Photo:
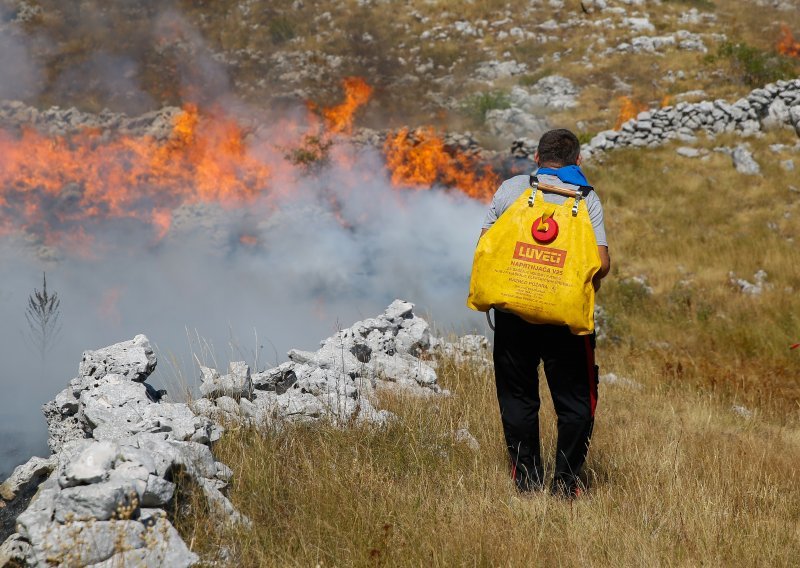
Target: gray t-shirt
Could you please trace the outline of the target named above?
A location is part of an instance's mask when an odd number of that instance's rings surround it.
[[[483,225],[484,230],[490,228],[501,214],[509,208],[530,186],[530,175],[518,175],[503,182],[495,194],[486,215]],[[603,209],[600,200],[595,191],[591,191],[585,199],[586,205],[593,228],[598,246],[608,246],[604,223]],[[562,182],[557,176],[543,174],[539,176],[540,182],[567,189],[578,189],[578,186]],[[561,205],[569,198],[558,194],[546,192],[542,192],[545,202]]]

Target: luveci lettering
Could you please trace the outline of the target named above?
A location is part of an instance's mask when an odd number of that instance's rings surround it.
[[[565,262],[567,251],[539,246],[523,242],[518,241],[515,246],[514,257],[515,259],[533,263],[563,268]]]

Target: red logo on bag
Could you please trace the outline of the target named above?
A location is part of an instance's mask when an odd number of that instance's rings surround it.
[[[539,246],[518,241],[515,247],[514,258],[518,260],[561,268],[564,267],[567,251]]]
[[[531,229],[531,233],[534,239],[538,242],[545,244],[552,242],[558,236],[559,228],[558,224],[552,216],[552,212],[548,217],[546,213],[540,218],[537,218],[533,223]]]

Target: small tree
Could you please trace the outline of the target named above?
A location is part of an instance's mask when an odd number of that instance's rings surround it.
[[[46,280],[46,273],[43,272],[43,287],[41,292],[36,288],[29,297],[25,313],[29,328],[31,340],[39,352],[43,361],[48,351],[52,346],[60,330],[60,300],[56,292],[48,292]]]

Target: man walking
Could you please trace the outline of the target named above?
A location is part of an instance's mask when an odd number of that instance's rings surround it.
[[[541,457],[538,413],[540,402],[538,391],[538,365],[542,362],[557,416],[558,434],[554,476],[551,487],[551,493],[571,498],[581,494],[579,474],[585,460],[593,427],[597,395],[597,368],[594,362],[595,335],[573,335],[567,326],[532,324],[511,313],[495,310],[494,362],[497,394],[505,438],[511,460],[512,476],[518,489],[527,492],[544,488],[544,471]],[[539,169],[536,174],[541,183],[573,190],[589,185],[579,166],[581,162],[579,140],[570,130],[560,129],[546,132],[541,138],[534,158]],[[495,194],[486,216],[481,235],[530,187],[530,175],[521,175],[506,180]],[[608,274],[610,264],[601,203],[594,191],[589,191],[585,199],[602,266],[593,279],[595,289],[599,288],[600,280]],[[545,202],[563,205],[567,197],[552,193],[544,193]]]

